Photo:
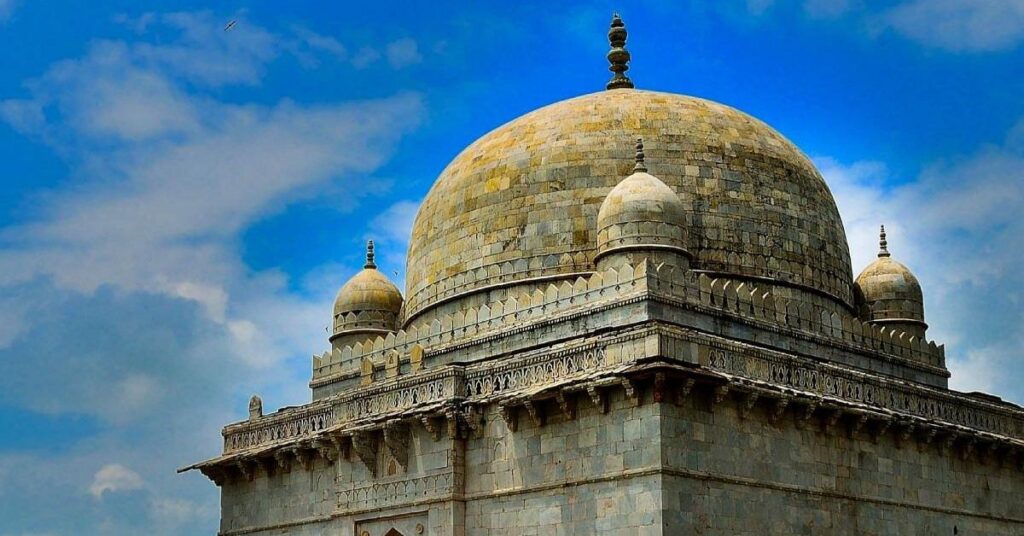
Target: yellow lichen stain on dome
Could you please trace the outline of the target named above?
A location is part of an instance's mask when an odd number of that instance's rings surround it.
[[[557,277],[592,269],[597,247],[597,211],[610,190],[629,174],[633,165],[632,140],[643,136],[659,179],[676,192],[685,212],[685,227],[691,232],[684,247],[694,255],[695,267],[717,273],[766,278],[825,294],[843,306],[853,303],[848,247],[836,205],[820,174],[795,146],[762,122],[729,107],[693,97],[629,89],[615,89],[567,100],[531,112],[490,132],[466,148],[443,171],[420,208],[413,229],[407,261],[406,320],[432,305],[459,294],[531,278]],[[493,188],[499,180],[508,187]]]
[[[379,271],[373,268],[368,268],[360,271],[344,284],[337,294],[334,305],[334,311],[335,315],[351,312],[368,311],[388,311],[396,313],[400,310],[402,303],[402,297],[397,287],[385,276]]]

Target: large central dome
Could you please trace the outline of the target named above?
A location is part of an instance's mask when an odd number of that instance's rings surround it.
[[[633,170],[633,140],[643,137],[649,170],[674,190],[684,205],[688,228],[686,249],[694,255],[693,269],[774,283],[821,296],[842,306],[850,306],[852,277],[847,241],[835,202],[819,172],[793,144],[763,122],[727,106],[692,97],[631,89],[614,89],[563,101],[532,112],[501,126],[470,145],[446,167],[424,201],[415,219],[408,257],[405,319],[410,320],[436,304],[488,289],[560,278],[592,270],[597,244],[596,215],[607,193]]]

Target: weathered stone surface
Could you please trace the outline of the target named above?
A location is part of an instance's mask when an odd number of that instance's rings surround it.
[[[369,261],[338,298],[331,351],[312,357],[312,403],[265,414],[254,396],[248,420],[224,427],[224,453],[194,466],[222,489],[221,534],[387,536],[546,535],[550,534],[765,535],[1024,534],[1024,409],[991,396],[950,391],[943,346],[924,340],[923,302],[917,282],[906,268],[884,259],[863,278],[854,304],[847,246],[835,205],[820,175],[798,150],[765,125],[728,107],[689,97],[634,90],[619,79],[618,89],[557,103],[501,127],[468,148],[445,170],[419,214],[410,249],[407,303]],[[624,28],[613,28],[613,72],[625,72]],[[599,230],[594,219],[609,190],[635,168],[636,173],[609,197]],[[630,150],[637,135],[643,135],[647,160]]]

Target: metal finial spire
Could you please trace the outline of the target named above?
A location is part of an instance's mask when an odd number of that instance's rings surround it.
[[[645,164],[645,159],[644,146],[642,137],[638,137],[636,141],[635,166],[633,172],[648,172]]]
[[[607,53],[607,58],[611,64],[609,70],[614,73],[612,78],[606,85],[606,89],[634,88],[633,81],[624,74],[629,68],[627,64],[630,60],[630,53],[624,48],[626,43],[627,31],[623,22],[617,12],[613,16],[608,34],[608,38],[612,49]]]
[[[366,263],[363,268],[371,269],[375,269],[376,265],[374,261],[374,244],[372,240],[367,241],[366,259]]]
[[[887,248],[886,232],[883,224],[880,229],[880,242],[879,240],[880,249],[877,257],[889,257],[890,254]]]

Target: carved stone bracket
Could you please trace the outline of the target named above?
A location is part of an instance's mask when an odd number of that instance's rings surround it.
[[[542,427],[544,424],[544,415],[539,403],[529,400],[525,400],[523,404],[529,415],[532,421],[536,427]]]
[[[824,432],[827,434],[831,434],[836,425],[842,417],[842,411],[837,408],[830,411],[826,417],[824,421]]]
[[[809,401],[804,404],[802,411],[796,412],[797,425],[799,429],[804,429],[813,417],[818,405],[817,401]]]
[[[254,465],[250,462],[246,460],[238,460],[235,465],[241,475],[248,481],[253,481],[256,475],[256,469]]]
[[[919,451],[924,452],[931,443],[932,443],[937,434],[937,429],[933,428],[928,428],[920,437],[920,441],[918,444]]]
[[[772,423],[777,423],[784,413],[789,404],[790,399],[784,396],[775,400],[769,418]]]
[[[262,457],[255,460],[255,464],[266,474],[268,478],[273,476],[276,472],[276,461],[271,457]]]
[[[313,446],[317,453],[319,455],[330,465],[336,461],[338,457],[338,449],[334,442],[328,437],[314,439]]]
[[[884,436],[887,432],[892,423],[891,419],[882,419],[876,426],[872,432],[872,441],[877,444],[880,438]]]
[[[563,390],[559,390],[556,394],[556,400],[562,413],[567,420],[573,420],[576,416],[576,404],[574,399],[571,394],[568,393]]]
[[[657,372],[654,377],[653,397],[654,403],[661,403],[665,400],[666,384],[666,375],[662,372]]]
[[[633,407],[638,407],[642,401],[642,392],[639,386],[636,382],[628,378],[622,378],[621,384],[625,391],[626,396],[630,401]]]
[[[510,432],[516,432],[518,422],[516,408],[511,404],[504,404],[500,406],[500,415],[506,426]]]
[[[729,384],[724,384],[715,387],[713,394],[713,402],[715,405],[719,404],[725,400],[728,395],[729,391]]]
[[[360,431],[353,434],[352,439],[352,449],[358,459],[363,463],[374,477],[377,473],[377,437],[375,433],[370,431]]]
[[[897,447],[902,448],[913,436],[914,431],[916,427],[911,423],[899,423],[900,429],[897,435]]]
[[[460,419],[458,413],[453,407],[445,411],[445,415],[447,434],[449,440],[455,440],[460,438]]]
[[[408,449],[410,442],[410,428],[408,424],[399,420],[393,420],[386,423],[383,430],[383,443],[388,453],[404,468],[408,467]]]
[[[468,406],[462,412],[462,416],[469,433],[471,433],[474,438],[479,438],[483,436],[484,430],[484,416],[482,411],[479,407],[473,406]]]
[[[864,414],[857,414],[851,421],[848,430],[848,435],[851,439],[855,438],[860,430],[867,424],[868,420],[868,416]]]
[[[290,473],[293,458],[289,450],[285,449],[274,451],[274,458],[278,466],[282,473]]]
[[[213,482],[219,487],[223,485],[227,480],[228,474],[222,467],[208,466],[200,469],[201,473]]]
[[[686,399],[689,395],[693,388],[696,382],[695,378],[686,378],[676,393],[675,403],[678,405],[683,405]]]
[[[302,447],[296,447],[292,449],[292,453],[303,469],[308,471],[312,468],[313,462],[313,457],[312,453],[309,449]]]
[[[593,404],[602,414],[606,414],[608,411],[607,397],[602,389],[594,385],[587,385],[587,392]]]
[[[438,441],[441,436],[441,428],[435,417],[425,415],[420,418],[420,421],[425,430],[430,434],[434,441]]]
[[[967,460],[974,453],[976,445],[976,440],[973,438],[966,438],[964,442],[962,443],[960,452],[962,460]]]
[[[746,419],[754,408],[759,398],[759,394],[755,392],[746,392],[743,396],[738,407],[738,415],[740,419]]]
[[[943,437],[943,441],[941,443],[940,448],[943,455],[948,455],[953,449],[957,437],[957,433],[949,432]]]

